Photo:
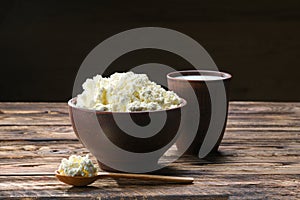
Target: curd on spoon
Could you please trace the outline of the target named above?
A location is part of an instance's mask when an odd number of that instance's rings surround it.
[[[70,176],[75,177],[73,176],[91,177],[96,176],[98,171],[97,170],[97,169],[90,159],[88,153],[86,156],[72,155],[67,159],[66,158],[62,159],[61,163],[57,171],[62,175]]]

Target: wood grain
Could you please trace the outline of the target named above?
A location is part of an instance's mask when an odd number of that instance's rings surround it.
[[[72,154],[84,155],[89,152],[77,139],[74,134],[69,122],[66,104],[62,103],[0,103],[0,198],[6,198],[13,197],[17,199],[30,198],[58,198],[80,199],[84,198],[121,199],[220,199],[300,199],[300,103],[245,102],[231,102],[227,129],[218,154],[201,161],[189,156],[184,156],[158,174],[185,176],[191,176],[195,178],[195,183],[191,185],[160,184],[142,181],[131,181],[107,179],[99,180],[89,187],[81,188],[73,188],[58,182],[54,176],[54,172],[62,159]],[[168,152],[172,157],[172,149]],[[97,162],[93,156],[92,161]]]

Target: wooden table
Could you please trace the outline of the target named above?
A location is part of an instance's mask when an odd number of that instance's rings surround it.
[[[84,154],[88,152],[77,140],[70,124],[66,103],[0,103],[0,197],[28,198],[60,198],[80,199],[89,197],[103,199],[109,198],[118,199],[166,199],[170,198],[187,199],[300,199],[300,103],[243,102],[230,102],[229,120],[224,139],[220,147],[220,154],[204,160],[199,160],[187,156],[172,164],[170,170],[164,173],[172,175],[191,176],[195,178],[195,183],[191,185],[141,183],[133,181],[117,181],[110,179],[105,179],[97,182],[89,187],[81,188],[71,187],[58,182],[53,175],[62,159],[72,154]]]

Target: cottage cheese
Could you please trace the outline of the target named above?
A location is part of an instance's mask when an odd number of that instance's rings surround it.
[[[89,158],[89,156],[87,155],[83,157],[74,155],[70,155],[69,159],[64,158],[61,162],[61,163],[59,167],[58,172],[63,175],[72,176],[78,176],[91,177],[96,175],[97,173],[97,169]]]
[[[178,107],[182,101],[173,91],[167,91],[159,85],[149,80],[146,74],[136,74],[132,72],[125,73],[116,73],[107,78],[102,77],[101,75],[97,75],[91,79],[87,79],[83,86],[84,92],[78,96],[76,106],[83,108],[94,109],[102,111],[117,111],[122,112],[156,110],[163,110]]]

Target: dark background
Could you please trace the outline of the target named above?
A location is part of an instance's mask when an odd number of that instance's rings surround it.
[[[300,101],[300,93],[298,88],[300,84],[300,0],[238,0],[216,1],[186,1],[172,0],[150,1],[50,1],[10,0],[0,2],[0,56],[1,64],[0,75],[0,101],[67,101],[71,96],[73,84],[78,68],[85,57],[94,47],[107,38],[122,31],[133,28],[148,26],[156,26],[174,29],[188,35],[196,40],[207,50],[221,70],[229,72],[233,75],[231,90],[231,100],[294,101]],[[113,64],[123,69],[140,64],[150,62],[158,62],[172,66],[177,69],[188,68],[188,64],[177,56],[172,54],[155,50],[141,50],[123,56]]]

